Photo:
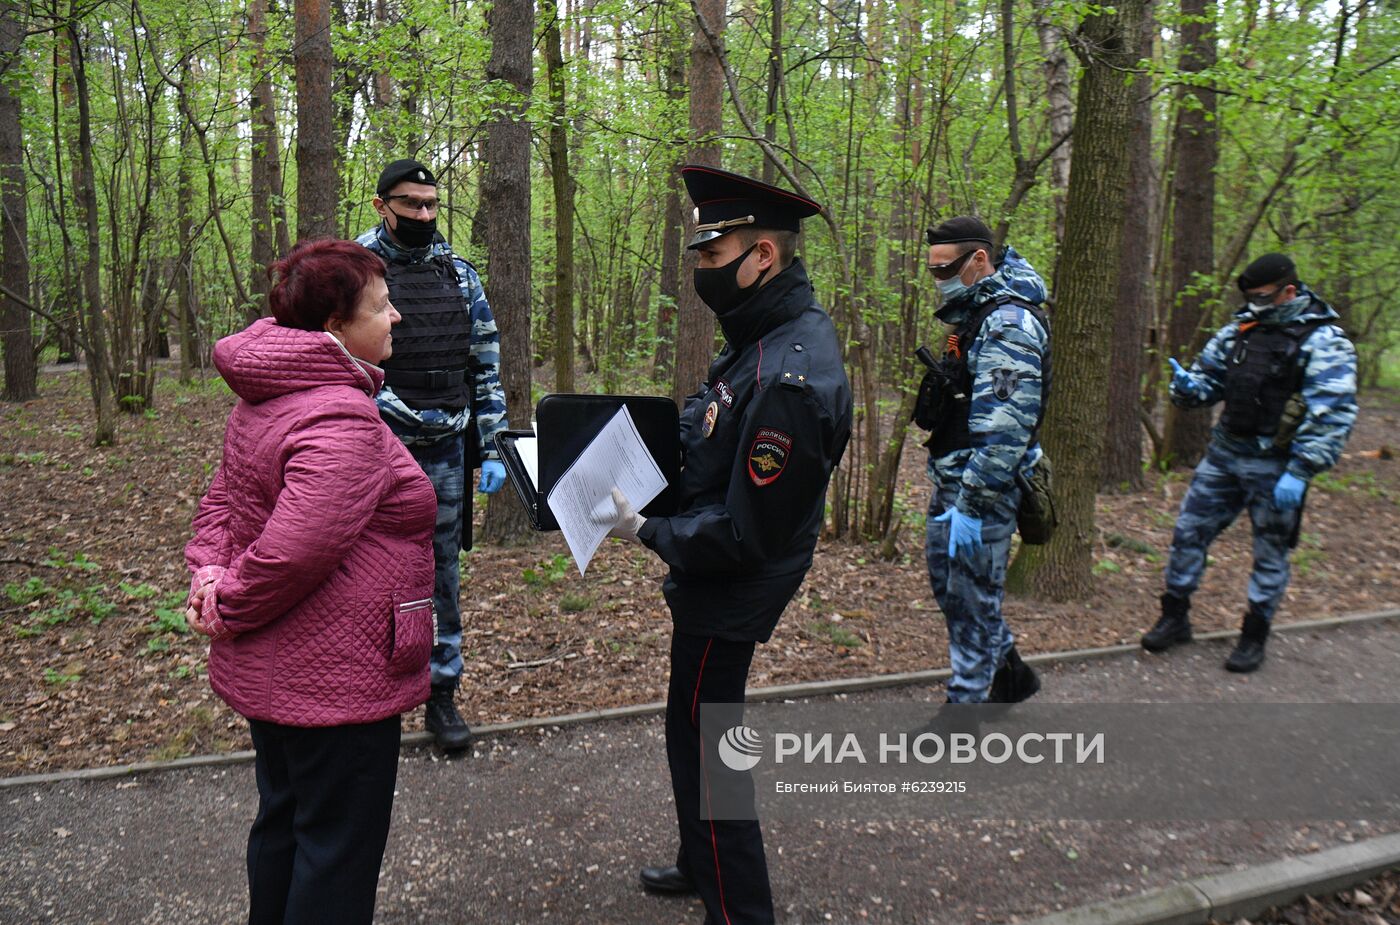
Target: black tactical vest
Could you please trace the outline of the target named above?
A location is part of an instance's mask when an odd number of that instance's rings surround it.
[[[1327,319],[1315,319],[1288,325],[1242,324],[1226,366],[1224,409],[1219,423],[1228,434],[1241,437],[1272,436],[1277,432],[1289,398],[1300,390],[1304,370],[1297,360],[1303,343],[1318,327],[1331,322]]]
[[[408,264],[388,263],[386,277],[390,300],[403,319],[393,328],[392,356],[384,363],[386,383],[412,409],[436,408],[456,411],[470,406],[472,395],[467,363],[470,344],[471,322],[469,307],[464,304],[457,272],[449,256],[439,256],[420,263]]]
[[[1042,394],[1039,414],[1030,439],[1033,444],[1039,435],[1050,393],[1052,375],[1050,327],[1048,318],[1042,309],[1026,300],[1003,294],[996,299],[983,303],[973,310],[948,340],[948,348],[941,359],[925,362],[929,367],[921,383],[913,420],[931,434],[924,444],[935,458],[971,446],[970,417],[973,380],[966,357],[982,326],[994,311],[1006,306],[1019,306],[1031,313],[1047,332],[1041,367]]]

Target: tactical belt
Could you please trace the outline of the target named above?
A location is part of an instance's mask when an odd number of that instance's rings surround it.
[[[407,386],[413,388],[440,390],[449,388],[466,380],[468,371],[467,367],[433,370],[413,370],[385,369],[386,382],[391,386]]]

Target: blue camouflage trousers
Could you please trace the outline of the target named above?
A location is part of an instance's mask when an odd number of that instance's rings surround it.
[[[462,672],[461,646],[462,628],[459,600],[460,569],[459,565],[464,493],[466,489],[464,471],[464,437],[457,434],[426,445],[409,445],[408,448],[432,483],[437,497],[437,515],[433,539],[435,574],[433,601],[437,622],[437,638],[431,654],[431,684],[456,689]]]
[[[1290,575],[1289,553],[1301,510],[1281,511],[1274,504],[1273,491],[1287,464],[1287,458],[1246,456],[1212,443],[1198,466],[1181,505],[1165,575],[1166,591],[1178,597],[1188,597],[1197,589],[1206,566],[1207,550],[1212,542],[1247,507],[1253,529],[1253,568],[1248,589],[1248,601],[1261,616],[1271,620],[1286,590]]]
[[[983,518],[982,547],[971,559],[951,559],[948,555],[949,524],[936,522],[934,518],[955,505],[960,489],[960,482],[937,482],[932,493],[926,527],[926,557],[933,593],[946,618],[952,674],[946,690],[950,703],[977,703],[986,701],[995,672],[1015,641],[1002,615],[1005,579],[1020,493],[1016,487],[999,497],[993,510]]]

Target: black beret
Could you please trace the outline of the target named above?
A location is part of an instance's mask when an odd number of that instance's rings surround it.
[[[1297,282],[1296,266],[1288,256],[1280,253],[1269,253],[1258,258],[1249,264],[1237,279],[1238,286],[1243,291],[1277,283],[1287,285]]]
[[[683,165],[680,173],[695,207],[695,233],[687,247],[692,249],[740,227],[748,227],[799,232],[801,219],[820,213],[822,207],[812,200],[776,186],[716,168],[700,165]]]
[[[927,241],[929,245],[956,243],[975,241],[985,243],[989,246],[993,243],[993,236],[989,228],[980,219],[970,216],[960,216],[949,219],[934,227],[927,229]]]
[[[392,162],[385,167],[380,174],[376,188],[376,194],[381,197],[399,183],[406,181],[424,184],[436,187],[436,180],[430,170],[419,161],[412,159],[400,159]]]

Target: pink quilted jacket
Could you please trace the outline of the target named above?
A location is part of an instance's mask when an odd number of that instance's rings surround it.
[[[382,386],[382,370],[353,359],[329,333],[301,331],[262,318],[242,332],[217,342],[214,363],[240,400],[227,420],[222,463],[197,512],[185,559],[195,574],[193,587],[213,583],[202,613],[213,634],[209,663],[211,686],[232,708],[246,717],[295,726],[322,726],[370,722],[413,709],[429,695],[428,658],[434,639],[432,534],[436,511],[435,491],[419,466],[379,417],[372,396]]]

